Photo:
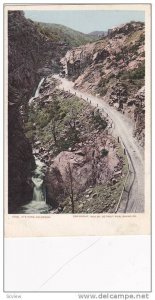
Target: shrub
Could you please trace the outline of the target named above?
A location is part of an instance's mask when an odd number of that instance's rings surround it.
[[[36,121],[37,125],[38,125],[42,128],[44,128],[49,123],[50,119],[50,114],[45,110],[47,109],[42,109],[40,112],[39,110],[36,117]]]
[[[64,119],[66,116],[66,112],[64,111],[60,113],[60,119]]]
[[[130,52],[133,52],[133,54],[137,54],[137,51],[139,47],[139,44],[135,44],[131,46],[133,47],[130,48]]]
[[[31,121],[27,121],[29,122],[25,123],[24,130],[25,128],[25,132],[27,132],[34,129],[33,123]]]
[[[34,130],[30,130],[26,132],[26,136],[30,141],[30,142],[34,143],[33,142],[35,135],[35,131]]]
[[[61,151],[67,150],[69,148],[73,146],[74,146],[75,143],[80,141],[79,138],[79,133],[75,130],[77,129],[73,130],[70,129],[67,134],[67,140],[63,139],[59,139],[58,143],[57,147],[58,145],[58,152]]]
[[[122,80],[125,80],[129,78],[129,72],[123,72],[122,75],[120,71],[119,76],[119,78],[120,76]]]
[[[107,81],[107,79],[103,78],[101,78],[100,83],[99,81],[98,87],[104,87],[106,85]]]
[[[123,57],[122,53],[120,51],[118,54],[117,52],[115,58],[116,62],[122,59]]]
[[[145,76],[145,65],[143,64],[141,65],[136,69],[130,72],[129,75],[129,79],[143,79]]]
[[[108,88],[109,87],[103,87],[102,89],[101,87],[99,91],[100,95],[101,96],[105,96],[107,92]]]
[[[101,150],[101,156],[104,157],[108,155],[108,150],[104,148],[104,149]]]
[[[146,35],[142,34],[140,36],[139,42],[141,43],[145,41],[145,36]]]
[[[115,77],[120,78],[123,80],[129,79],[131,80],[144,79],[145,75],[145,65],[143,62],[142,64],[137,67],[139,68],[129,71],[125,71],[119,72],[119,74]]]
[[[95,127],[99,127],[100,125],[101,129],[103,129],[104,130],[107,126],[107,122],[102,118],[99,112],[98,111],[95,115],[93,112],[92,116],[93,114],[93,119],[95,126]]]

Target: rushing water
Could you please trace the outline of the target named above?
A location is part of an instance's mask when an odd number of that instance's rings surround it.
[[[34,185],[33,190],[33,199],[28,204],[24,205],[20,208],[19,213],[29,214],[33,214],[48,213],[51,209],[50,204],[49,206],[46,202],[46,192],[44,184],[44,179],[46,167],[45,164],[40,161],[36,158],[35,157],[36,167],[36,168],[33,173],[32,181]]]
[[[34,98],[38,97],[40,92],[40,88],[44,80],[44,79],[43,77],[40,81],[36,90]]]
[[[34,96],[29,100],[29,106],[34,100],[34,99],[38,97],[40,93],[40,88],[44,80],[44,78],[42,78],[39,83]]]
[[[34,182],[33,197],[32,201],[38,201],[38,202],[42,201],[46,202],[46,194],[45,189],[43,184],[44,174],[45,164],[41,162],[37,159],[36,160],[36,166],[37,166],[34,172],[34,174],[32,178],[33,184]]]
[[[46,170],[46,165],[37,158],[35,157],[36,168],[33,172],[32,181],[34,186],[33,187],[33,196],[32,201],[24,205],[19,208],[18,213],[29,214],[34,214],[47,213],[52,209],[51,206],[46,203],[46,191],[44,183],[45,172]],[[42,78],[36,90],[34,97],[33,97],[29,100],[29,104],[30,104],[39,96],[40,88],[44,80],[44,78]]]

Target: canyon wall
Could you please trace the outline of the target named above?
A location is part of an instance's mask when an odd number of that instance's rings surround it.
[[[34,96],[36,89],[41,78],[53,73],[60,71],[60,60],[72,46],[72,38],[68,39],[68,31],[60,32],[60,28],[50,28],[50,24],[39,23],[25,18],[23,11],[9,11],[8,14],[8,145],[9,197],[9,213],[16,212],[17,207],[31,200],[32,198],[33,187],[31,179],[32,171],[35,167],[34,157],[33,159],[31,141],[25,137],[24,126],[28,119],[28,102],[31,97]],[[71,29],[68,28],[72,37],[74,32],[74,42],[80,37],[80,43],[84,42],[87,37],[75,31],[72,33]],[[48,28],[44,27],[48,24]]]
[[[60,57],[65,50],[63,44],[59,45],[41,33],[34,22],[25,18],[23,11],[9,11],[8,16],[8,155],[9,189],[9,213],[16,212],[16,207],[21,204],[30,201],[32,197],[33,188],[31,180],[31,174],[32,170],[35,166],[34,158],[33,158],[31,146],[23,130],[23,119],[27,119],[27,109],[28,101],[34,94],[41,77],[54,70],[57,63],[60,59]]]
[[[31,146],[27,138],[25,137],[22,126],[23,122],[22,117],[22,112],[26,106],[28,99],[32,96],[40,78],[39,74],[37,72],[38,66],[40,66],[41,60],[41,50],[40,48],[43,43],[42,37],[38,35],[37,31],[31,21],[26,20],[22,11],[10,11],[8,14],[8,150],[9,194],[9,213],[15,212],[17,206],[22,203],[29,201],[32,197],[31,171],[35,166],[34,159],[32,155],[32,151]]]
[[[74,81],[77,88],[99,96],[109,103],[109,105],[113,106],[118,110],[127,115],[135,122],[135,135],[139,141],[140,145],[144,147],[144,133],[145,103],[145,27],[143,22],[131,22],[112,29],[108,31],[108,35],[96,42],[81,46],[68,51],[61,61],[66,76]]]

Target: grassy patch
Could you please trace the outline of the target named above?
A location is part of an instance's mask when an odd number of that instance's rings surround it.
[[[136,31],[127,36],[126,40],[125,41],[124,45],[127,46],[134,42],[139,40],[140,42],[143,41],[144,41],[145,37],[143,31],[144,30],[138,30],[140,31]]]
[[[96,39],[96,37],[82,33],[65,26],[57,24],[53,24],[40,22],[35,22],[36,28],[37,26],[38,31],[53,41],[56,42],[63,43],[61,44],[65,43],[69,46],[80,46],[80,45],[95,41]]]
[[[116,53],[115,58],[116,62],[117,62],[124,58],[123,53],[119,52],[120,53]]]
[[[145,78],[145,65],[146,64],[142,63],[138,66],[138,68],[132,70],[126,71],[122,71],[118,73],[117,78],[119,78],[123,80],[129,79],[132,80],[140,80]]]
[[[94,129],[100,127],[100,129],[104,129],[106,125],[104,120],[99,117],[97,117],[92,121],[91,113],[92,109],[89,104],[75,96],[76,95],[71,95],[64,92],[57,91],[52,95],[53,100],[44,107],[42,102],[35,103],[30,109],[29,114],[28,120],[25,124],[25,130],[26,136],[30,139],[32,143],[39,140],[43,146],[53,151],[55,155],[62,151],[74,146],[75,143],[79,142],[84,139],[87,134],[91,129],[92,125]],[[86,114],[87,111],[88,117]]]

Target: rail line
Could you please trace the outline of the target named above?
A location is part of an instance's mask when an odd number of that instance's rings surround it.
[[[118,213],[121,203],[125,200],[122,198],[125,198],[124,193],[128,194],[127,195],[127,201],[125,201],[124,208],[122,209],[123,213],[126,213],[127,211],[128,206],[130,198],[130,194],[135,180],[136,178],[136,174],[133,162],[132,163],[132,159],[124,143],[120,137],[119,138],[121,143],[124,149],[127,156],[128,162],[128,171],[124,181],[123,187],[117,204],[115,209],[114,213]],[[98,109],[101,113],[101,115],[110,120],[110,127],[108,127],[108,129],[112,128],[111,133],[112,135],[115,130],[115,124],[112,119],[107,112],[105,108],[99,108],[98,104],[97,103],[96,109]],[[90,101],[88,97],[86,98],[82,97],[82,94],[80,98],[85,101],[90,103],[91,105],[91,99]],[[128,183],[128,179],[130,182],[130,178],[133,173],[133,179],[132,179],[130,184]],[[69,90],[67,91],[66,89],[67,92],[71,93],[71,91]],[[76,92],[73,93],[76,95]]]
[[[131,165],[132,165],[133,170],[132,172],[129,168],[129,174],[132,173],[133,175],[133,179],[131,183],[128,192],[125,188],[125,192],[126,191],[128,195],[128,199],[126,204],[124,212],[126,213],[127,211],[128,205],[130,198],[130,193],[132,189],[132,187],[136,178],[136,174],[133,162],[132,163],[132,159],[127,149],[126,148],[127,155],[130,160]]]
[[[128,162],[128,171],[125,179],[124,182],[121,194],[117,205],[115,211],[115,213],[117,213],[119,209],[123,196],[124,192],[128,193],[127,194],[127,199],[125,207],[123,212],[126,213],[127,211],[128,205],[130,198],[130,193],[136,177],[136,174],[133,162],[132,163],[132,159],[124,143],[120,137],[119,139],[122,145],[125,150],[127,156]],[[111,116],[110,118],[107,112],[108,117],[111,121],[112,129],[111,133],[113,133],[115,129],[115,124],[111,118]],[[127,183],[129,178],[130,181],[131,174],[133,174],[133,178],[130,184],[130,187],[129,184]]]
[[[124,182],[121,194],[120,195],[116,208],[114,212],[117,213],[119,212],[119,208],[123,199],[123,196],[125,192],[127,195],[127,199],[124,210],[123,211],[125,214],[127,211],[128,205],[130,198],[130,193],[132,189],[136,176],[136,174],[133,162],[132,163],[132,159],[123,141],[119,138],[121,143],[125,150],[127,156],[128,162],[128,171],[126,176]],[[112,128],[111,133],[112,134],[115,130],[115,124],[112,119],[107,112],[105,108],[104,109],[102,108],[99,109],[97,104],[96,108],[98,108],[102,115],[103,116],[110,120],[111,123],[109,128],[108,129]],[[86,99],[81,96],[81,100],[82,99],[90,103],[91,105],[91,102],[88,98]],[[133,178],[130,184],[130,185],[126,182],[130,181],[131,174],[133,174]]]

